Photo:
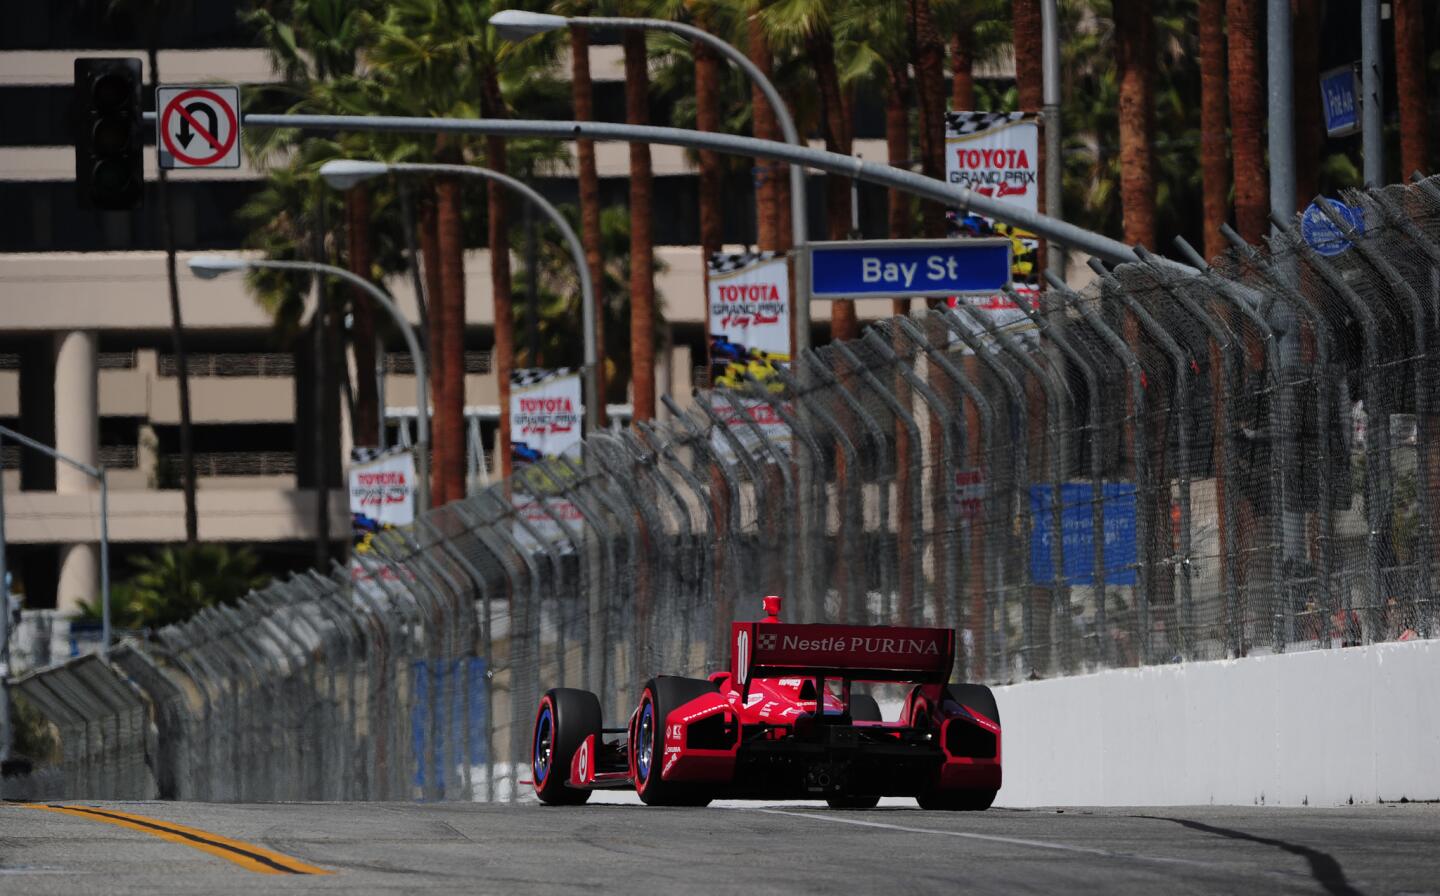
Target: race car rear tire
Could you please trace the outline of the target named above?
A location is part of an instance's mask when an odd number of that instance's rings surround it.
[[[645,804],[653,806],[705,806],[713,799],[712,794],[703,786],[663,780],[662,771],[665,738],[664,734],[665,720],[672,710],[700,696],[717,691],[716,684],[708,680],[661,676],[647,681],[637,713],[634,749],[637,793]]]
[[[1000,715],[993,693],[989,687],[977,684],[951,684],[947,688],[950,698],[956,702],[972,708],[998,725],[1000,724]]]
[[[984,811],[990,807],[998,791],[990,790],[954,790],[950,791],[933,791],[916,796],[920,808],[927,810],[956,811]]]
[[[852,693],[850,700],[850,712],[852,720],[858,722],[878,722],[883,721],[881,711],[876,700],[868,694]]]
[[[598,749],[602,735],[602,712],[598,698],[593,693],[579,689],[557,688],[549,691],[543,696],[538,707],[532,739],[532,777],[537,795],[542,803],[549,805],[580,805],[589,800],[592,790],[567,787],[565,782],[569,778],[573,757],[587,737],[594,734]]]

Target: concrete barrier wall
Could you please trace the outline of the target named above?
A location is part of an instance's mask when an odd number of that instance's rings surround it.
[[[1429,640],[1201,663],[1131,669],[996,688],[1004,731],[1004,784],[996,805],[1015,806],[1074,805],[1335,805],[1366,802],[1440,799],[1440,641]]]

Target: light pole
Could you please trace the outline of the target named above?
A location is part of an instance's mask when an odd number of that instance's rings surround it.
[[[293,270],[324,274],[345,280],[365,290],[392,317],[405,339],[412,358],[416,380],[417,424],[416,464],[417,470],[417,516],[430,508],[429,457],[429,413],[427,373],[424,355],[413,328],[388,294],[373,283],[343,268],[318,262],[239,258],[220,256],[196,256],[187,262],[194,275],[203,279],[212,279],[228,272],[255,269]],[[317,483],[318,500],[326,500],[324,483]]]
[[[770,80],[747,56],[734,46],[704,30],[688,24],[660,19],[620,17],[565,16],[511,9],[491,15],[489,22],[502,39],[516,41],[535,35],[571,26],[586,28],[629,28],[669,32],[707,44],[740,68],[759,88],[774,112],[785,143],[798,147],[803,146],[789,109]],[[792,319],[792,334],[797,357],[810,348],[810,281],[806,211],[807,207],[804,165],[792,161],[789,166],[795,281],[795,312]]]
[[[102,633],[101,656],[107,655],[111,637],[111,619],[109,565],[108,492],[107,472],[103,466],[92,466],[60,452],[8,427],[0,426],[0,441],[8,439],[64,463],[97,480],[99,491],[100,539],[100,579],[102,606]],[[8,654],[8,588],[5,584],[8,570],[6,558],[3,501],[3,482],[0,482],[0,602],[3,606],[5,621],[0,623],[0,632],[5,632],[6,640],[0,643],[0,665],[4,662]]]
[[[595,296],[593,284],[581,241],[559,210],[529,185],[511,176],[483,167],[456,164],[396,163],[348,159],[325,162],[320,169],[320,174],[330,186],[338,190],[345,190],[365,180],[389,173],[470,176],[497,182],[519,194],[542,211],[561,232],[578,270],[582,302],[582,337],[584,344],[585,387],[588,397],[585,406],[586,429],[590,434],[599,430],[599,406],[603,399],[599,390],[599,362],[595,334]],[[501,445],[503,451],[509,451],[509,445]]]
[[[738,135],[695,131],[690,129],[597,122],[422,117],[245,113],[240,116],[244,127],[273,127],[320,132],[365,132],[422,134],[450,134],[551,139],[638,142],[689,147],[731,155],[772,159],[877,184],[965,211],[972,211],[1057,241],[1111,263],[1139,262],[1135,249],[1121,241],[1001,200],[901,168],[823,150]],[[1156,259],[1177,271],[1196,273],[1196,269],[1167,258]],[[144,112],[141,120],[154,124],[155,112]]]

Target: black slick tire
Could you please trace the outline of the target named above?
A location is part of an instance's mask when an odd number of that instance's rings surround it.
[[[646,682],[637,716],[633,748],[636,752],[636,788],[642,802],[651,806],[705,806],[712,800],[712,794],[705,787],[663,780],[663,772],[665,719],[672,710],[702,695],[716,691],[716,685],[708,680],[661,676]]]
[[[537,795],[541,802],[548,805],[580,805],[589,800],[592,790],[566,787],[575,753],[589,736],[594,734],[597,750],[602,736],[602,714],[599,700],[593,693],[579,689],[557,688],[547,692],[540,701],[532,734],[532,777]]]

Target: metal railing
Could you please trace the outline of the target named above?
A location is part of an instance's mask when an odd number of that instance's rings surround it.
[[[143,694],[157,736],[148,761],[160,795],[196,799],[519,799],[528,770],[532,711],[543,689],[564,684],[597,691],[610,726],[620,726],[651,674],[699,675],[726,662],[728,622],[758,615],[761,594],[785,593],[787,620],[946,625],[960,630],[956,678],[1001,683],[1125,666],[1324,648],[1435,635],[1440,439],[1433,372],[1440,348],[1440,180],[1347,196],[1363,212],[1364,230],[1306,243],[1290,225],[1263,247],[1240,246],[1197,274],[1151,258],[1115,268],[1078,294],[1058,286],[999,315],[966,305],[876,323],[861,339],[806,352],[768,381],[702,392],[665,422],[590,436],[581,460],[543,460],[472,498],[429,512],[410,529],[383,533],[347,567],[297,576],[115,652],[105,669]],[[94,796],[89,730],[64,776],[66,795]]]

